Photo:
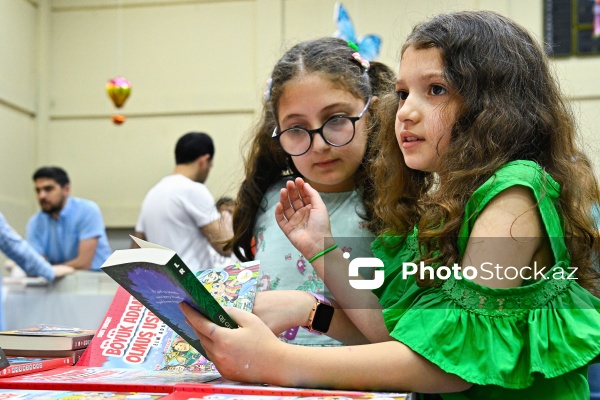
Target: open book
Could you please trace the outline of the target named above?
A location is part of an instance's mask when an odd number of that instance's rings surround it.
[[[136,249],[116,250],[100,268],[118,283],[149,310],[183,338],[202,355],[207,357],[200,342],[190,326],[185,322],[185,318],[178,306],[183,300],[218,325],[230,328],[237,328],[237,324],[225,311],[222,306],[236,306],[243,309],[251,310],[256,289],[259,261],[235,264],[224,270],[214,270],[200,271],[197,276],[193,274],[176,253],[169,249],[132,237],[141,248]]]

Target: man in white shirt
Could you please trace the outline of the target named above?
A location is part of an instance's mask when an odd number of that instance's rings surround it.
[[[193,272],[213,267],[209,247],[213,247],[219,254],[227,256],[232,252],[223,250],[223,241],[232,237],[231,216],[227,213],[220,214],[217,210],[213,196],[204,184],[212,167],[214,152],[213,140],[205,133],[191,132],[182,136],[176,144],[175,153],[176,164],[173,174],[165,177],[148,192],[142,204],[141,211],[135,230],[135,236],[174,250]]]

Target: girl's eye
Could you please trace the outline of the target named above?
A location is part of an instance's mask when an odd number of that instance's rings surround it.
[[[430,89],[430,94],[434,95],[435,96],[439,96],[447,94],[447,89],[444,87],[440,85],[432,85]]]
[[[398,97],[399,101],[404,101],[406,100],[408,96],[408,92],[401,90],[400,90],[396,92],[396,93]]]

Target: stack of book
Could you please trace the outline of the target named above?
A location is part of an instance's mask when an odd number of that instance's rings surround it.
[[[54,368],[74,365],[82,355],[94,336],[95,331],[91,330],[42,324],[37,326],[14,330],[0,332],[0,356],[7,366],[0,370],[0,378],[43,371]]]

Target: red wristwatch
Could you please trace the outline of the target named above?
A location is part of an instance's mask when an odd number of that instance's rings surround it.
[[[316,302],[313,307],[309,316],[307,326],[302,327],[313,333],[318,334],[326,333],[329,329],[335,309],[331,304],[328,299],[321,295],[311,292],[307,292],[314,296]]]

